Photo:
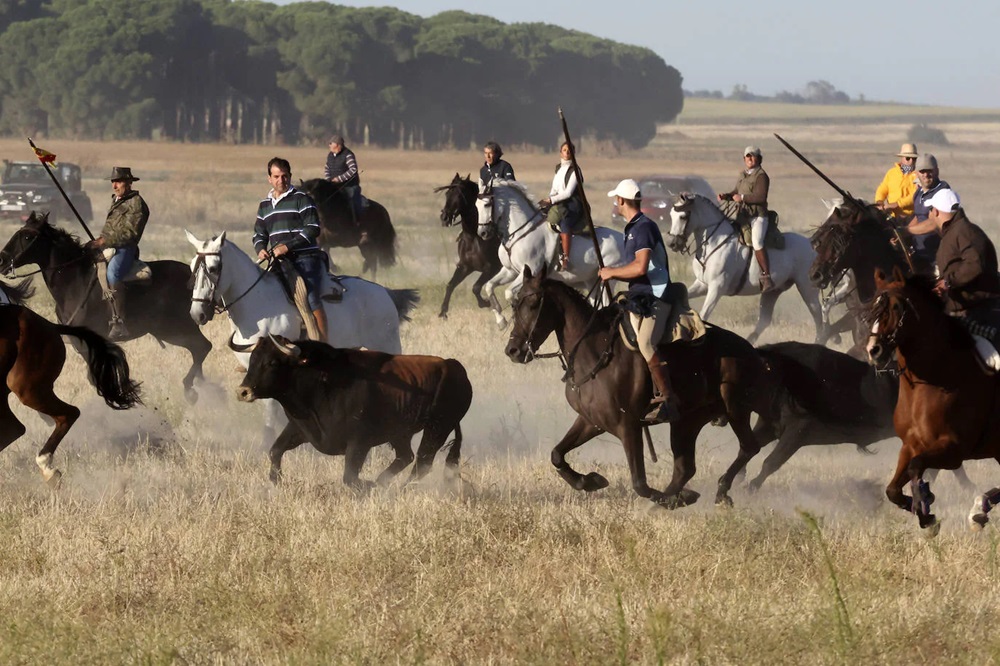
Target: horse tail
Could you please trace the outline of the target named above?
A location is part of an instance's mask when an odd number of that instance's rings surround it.
[[[444,446],[449,449],[446,458],[446,464],[453,467],[459,465],[461,456],[461,449],[463,437],[460,424],[456,424],[454,431],[455,437]]]
[[[415,289],[386,289],[397,311],[400,322],[407,321],[411,321],[410,314],[420,302],[420,298],[419,291]]]
[[[34,296],[35,291],[31,283],[31,278],[26,278],[15,284],[0,283],[0,287],[10,302],[16,305],[24,305],[24,302],[28,300]]]
[[[369,223],[364,226],[368,236],[368,245],[372,250],[379,265],[388,267],[397,264],[397,236],[386,208],[377,202],[369,200],[369,204],[372,212]]]
[[[140,385],[131,379],[129,367],[124,351],[120,346],[106,339],[99,334],[83,326],[54,325],[59,334],[77,337],[86,347],[86,360],[90,374],[90,378],[97,392],[112,409],[121,410],[128,409],[142,403],[139,389]]]

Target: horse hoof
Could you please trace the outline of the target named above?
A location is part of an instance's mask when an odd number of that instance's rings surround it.
[[[185,387],[184,394],[185,398],[189,405],[195,405],[199,399],[198,392],[192,387]]]
[[[716,498],[715,504],[719,507],[726,508],[730,508],[734,506],[734,503],[731,497],[726,494],[719,494]]]
[[[677,496],[679,500],[683,502],[683,506],[688,506],[694,504],[700,497],[700,493],[697,492],[688,488],[682,488]]]
[[[988,524],[989,520],[987,513],[988,506],[983,495],[979,495],[974,500],[973,505],[968,515],[968,520],[970,529],[975,532],[979,532]]]
[[[448,316],[447,317],[447,313],[442,311],[438,315],[440,319],[447,320]]]
[[[60,470],[54,469],[51,474],[46,476],[45,482],[50,488],[57,489],[61,486],[61,482],[62,474]]]
[[[583,476],[578,489],[587,492],[594,492],[602,489],[608,487],[609,483],[607,479],[600,474],[595,472],[591,472]]]
[[[925,516],[920,516],[919,519],[921,529],[924,530],[923,535],[926,539],[931,539],[937,536],[940,532],[942,520],[937,519],[933,514]]]

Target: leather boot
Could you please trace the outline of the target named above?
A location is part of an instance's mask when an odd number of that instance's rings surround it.
[[[110,326],[109,337],[112,340],[123,340],[129,336],[125,323],[124,317],[125,307],[125,289],[119,288],[109,292],[110,298],[108,299],[111,318],[109,322]]]
[[[769,262],[769,258],[766,249],[762,249],[753,251],[761,270],[760,283],[760,289],[762,293],[770,291],[775,287],[770,275]]]
[[[661,358],[659,353],[654,353],[649,361],[648,365],[655,389],[654,398],[650,402],[651,409],[648,414],[644,417],[644,421],[652,423],[661,423],[675,421],[679,416],[679,411],[666,364]]]
[[[312,314],[316,322],[320,337],[322,342],[328,342],[328,323],[325,309],[321,308],[312,311]]]
[[[562,271],[569,271],[569,259],[572,235],[568,233],[560,233],[561,248],[561,252],[559,270]]]

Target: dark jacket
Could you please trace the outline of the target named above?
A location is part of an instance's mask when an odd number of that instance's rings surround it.
[[[995,247],[983,230],[969,221],[963,209],[959,209],[953,218],[941,228],[941,242],[936,255],[936,262],[941,276],[947,283],[948,310],[954,312],[974,308],[1000,297],[1000,278],[997,273],[998,263]]]
[[[343,147],[339,153],[335,154],[332,151],[328,153],[325,169],[325,178],[336,183],[342,183],[346,186],[360,186],[360,178],[355,155],[350,149]]]
[[[100,235],[104,240],[106,247],[115,248],[138,244],[146,226],[150,212],[148,207],[137,190],[130,190],[120,199],[112,194],[112,204],[108,213],[106,221]]]
[[[498,159],[491,165],[485,164],[481,167],[480,174],[480,181],[484,184],[489,184],[493,179],[500,180],[516,180],[513,169],[509,163],[502,159]]]
[[[740,194],[743,198],[741,205],[742,212],[751,217],[767,216],[768,208],[769,177],[762,167],[758,167],[749,174],[745,170],[740,173],[735,188],[727,194]]]

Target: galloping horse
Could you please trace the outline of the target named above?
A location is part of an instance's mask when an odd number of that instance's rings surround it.
[[[32,212],[24,226],[15,233],[0,252],[0,269],[9,275],[16,268],[29,264],[36,264],[56,303],[56,316],[60,323],[80,325],[99,331],[107,331],[109,312],[100,287],[91,254],[69,233],[47,223],[47,215]],[[191,277],[190,269],[179,261],[163,260],[148,262],[153,276],[149,283],[129,283],[125,315],[131,340],[150,334],[158,340],[187,349],[192,357],[192,365],[183,380],[186,398],[192,403],[198,398],[193,386],[194,380],[202,377],[202,364],[213,346],[187,314],[190,305],[186,295],[177,289],[177,285],[188,283]]]
[[[369,198],[366,207],[357,221],[357,227],[353,224],[348,202],[340,194],[341,185],[324,179],[311,179],[300,183],[300,188],[314,199],[320,217],[321,231],[318,243],[322,248],[337,247],[358,247],[364,260],[362,272],[370,271],[374,280],[379,266],[390,267],[396,264],[396,233],[387,210],[379,203]]]
[[[54,429],[36,456],[36,463],[46,481],[57,481],[62,472],[52,466],[53,456],[58,446],[80,414],[79,408],[62,401],[54,394],[54,384],[62,372],[66,357],[65,345],[60,336],[65,335],[75,337],[83,349],[91,383],[108,406],[119,411],[140,404],[138,385],[130,379],[128,362],[122,349],[86,327],[53,324],[21,304],[30,294],[26,281],[18,286],[0,285],[11,304],[0,305],[0,374],[4,379],[0,396],[0,452],[23,435],[27,430],[10,409],[9,396],[12,391],[23,404],[54,420]]]
[[[880,270],[876,270],[874,281],[879,292],[872,304],[869,316],[871,327],[867,350],[872,364],[883,367],[895,355],[900,368],[900,391],[894,414],[895,429],[902,442],[895,473],[886,490],[889,500],[904,510],[916,513],[921,527],[939,530],[939,523],[929,509],[935,498],[923,476],[926,469],[956,469],[966,460],[994,458],[1000,462],[1000,394],[997,377],[987,375],[980,365],[973,337],[957,319],[946,314],[941,300],[934,291],[934,279],[919,275],[906,278],[896,269],[891,280]],[[968,518],[973,529],[986,525],[988,512],[1000,499],[1000,490],[993,489],[975,500]],[[911,485],[911,497],[904,494],[903,487],[908,480]]]
[[[196,252],[190,267],[191,283],[189,320],[201,326],[213,319],[217,309],[228,312],[237,344],[249,344],[268,334],[300,339],[301,319],[294,305],[288,300],[276,274],[264,271],[243,251],[225,238],[225,232],[204,241],[185,231]],[[388,290],[380,285],[355,277],[342,278],[343,300],[337,303],[324,302],[329,326],[328,342],[339,348],[361,347],[394,354],[401,353],[400,324],[420,300],[416,290]],[[265,408],[265,423],[268,430],[278,427],[276,407]],[[238,361],[246,368],[250,355],[237,353]],[[265,432],[264,439],[272,438],[273,432]]]
[[[501,242],[498,253],[503,268],[486,283],[484,290],[492,305],[498,328],[506,328],[507,322],[494,292],[497,287],[509,283],[505,296],[509,302],[521,287],[523,269],[528,266],[535,274],[554,262],[560,235],[545,224],[543,214],[534,204],[522,185],[514,181],[495,180],[478,195],[477,204],[480,237],[487,240],[497,235]],[[574,235],[571,246],[570,270],[556,273],[553,278],[585,291],[596,288],[598,265],[597,256],[592,239]],[[598,226],[595,231],[605,266],[614,266],[621,262],[624,252],[624,239],[621,232]]]
[[[563,479],[576,489],[592,492],[608,486],[608,481],[596,471],[581,476],[565,461],[565,455],[605,431],[622,441],[636,493],[670,509],[695,502],[699,494],[684,487],[695,473],[695,441],[702,428],[713,419],[727,418],[741,445],[737,458],[719,480],[716,503],[733,504],[728,494],[734,478],[760,449],[750,427],[750,412],[765,413],[773,387],[766,365],[751,344],[725,329],[710,325],[704,337],[692,343],[675,343],[661,348],[667,359],[674,390],[679,399],[680,419],[670,424],[670,438],[674,461],[673,479],[662,493],[649,487],[646,477],[641,437],[642,420],[652,396],[652,382],[643,356],[625,348],[618,331],[619,308],[613,307],[596,311],[581,294],[561,282],[546,280],[544,267],[537,277],[525,266],[522,290],[513,305],[514,326],[505,351],[513,362],[526,363],[538,356],[537,350],[551,334],[555,333],[567,372],[566,399],[579,416],[552,452],[552,462]]]
[[[439,316],[446,319],[451,297],[454,290],[472,271],[482,273],[473,285],[472,290],[480,308],[490,307],[490,302],[482,297],[481,292],[484,284],[499,272],[501,265],[498,253],[500,241],[495,235],[488,240],[481,239],[478,234],[478,215],[476,207],[478,185],[467,176],[463,180],[457,172],[449,185],[437,188],[435,192],[445,192],[445,203],[440,216],[443,226],[453,226],[460,221],[461,231],[457,238],[458,252],[458,260],[454,273],[447,285]]]
[[[902,251],[893,245],[894,234],[883,213],[873,205],[839,199],[831,203],[831,212],[825,221],[817,228],[812,237],[812,244],[817,254],[810,269],[810,280],[820,291],[835,285],[852,275],[855,285],[852,295],[848,296],[848,314],[853,320],[854,346],[847,352],[857,358],[866,358],[867,328],[861,315],[876,293],[874,273],[877,268],[889,274],[897,268],[905,274],[910,274],[910,267]],[[930,273],[929,267],[917,267],[919,272]]]
[[[759,318],[754,330],[746,339],[752,344],[771,323],[776,302],[781,294],[794,284],[815,322],[817,343],[825,342],[824,324],[818,291],[809,281],[809,269],[815,255],[808,240],[799,234],[784,232],[785,249],[769,249],[771,274],[776,289],[761,294],[758,286],[760,270],[749,248],[741,243],[735,223],[711,200],[701,195],[685,193],[678,197],[670,211],[671,221],[668,245],[672,251],[687,253],[688,238],[693,235],[692,265],[695,281],[689,288],[689,297],[706,296],[700,312],[702,319],[708,320],[721,297],[737,295],[760,296]]]

